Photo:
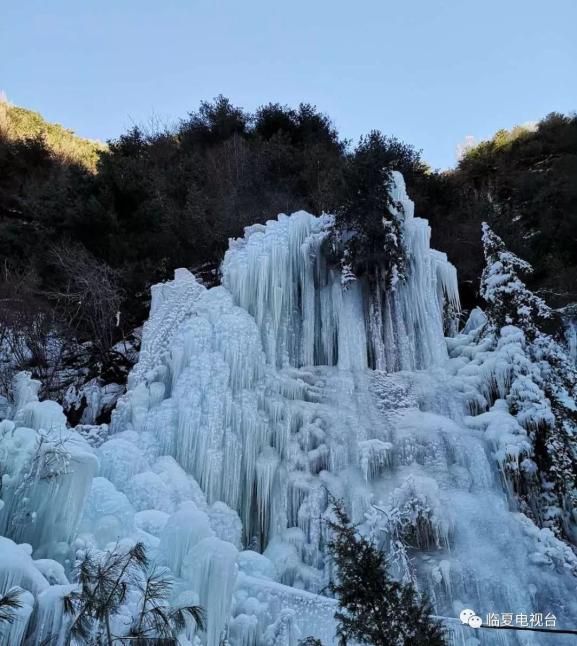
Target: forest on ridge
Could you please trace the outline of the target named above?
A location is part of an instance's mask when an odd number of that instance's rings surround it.
[[[177,267],[188,267],[207,284],[213,284],[229,238],[242,235],[243,227],[301,209],[314,213],[335,213],[341,225],[362,228],[364,241],[355,252],[355,271],[363,272],[367,259],[381,243],[378,224],[389,206],[386,188],[391,169],[403,172],[418,215],[430,220],[433,247],[445,252],[458,271],[464,313],[480,303],[479,282],[484,263],[480,223],[487,220],[514,252],[527,259],[535,268],[527,284],[552,307],[568,313],[577,301],[577,116],[551,113],[534,126],[502,130],[467,152],[452,171],[440,172],[429,168],[417,147],[380,132],[370,132],[355,146],[340,137],[329,117],[307,103],[294,108],[271,103],[250,114],[221,96],[191,112],[174,127],[134,128],[106,144],[86,140],[30,111],[0,102],[0,297],[4,303],[0,317],[0,341],[11,345],[11,362],[0,365],[0,395],[7,393],[14,370],[27,369],[42,380],[46,395],[62,400],[69,386],[93,379],[123,384],[134,357],[119,348],[119,341],[137,349],[138,340],[131,335],[147,316],[150,285],[170,278]]]

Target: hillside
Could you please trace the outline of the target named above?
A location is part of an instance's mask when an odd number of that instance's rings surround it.
[[[564,307],[577,301],[577,117],[553,113],[531,128],[518,127],[497,132],[491,140],[482,142],[465,155],[453,172],[433,174],[416,184],[418,211],[432,222],[433,244],[448,253],[458,268],[464,302],[469,306],[477,303],[478,281],[483,262],[479,231],[481,222],[487,220],[500,233],[514,251],[529,261],[535,270],[528,284],[554,307]]]
[[[340,137],[328,117],[306,103],[294,108],[271,103],[250,114],[221,97],[204,103],[172,129],[146,133],[137,127],[105,145],[78,138],[72,132],[22,108],[0,103],[0,253],[3,263],[0,291],[5,306],[0,321],[0,336],[18,329],[18,340],[11,340],[11,365],[3,368],[0,388],[6,393],[13,368],[28,368],[42,380],[44,390],[60,401],[68,386],[96,379],[99,383],[124,382],[130,363],[117,343],[138,344],[130,335],[147,316],[150,284],[169,279],[176,267],[189,267],[207,284],[217,283],[217,270],[231,238],[241,235],[245,226],[266,221],[273,214],[306,210],[315,215],[325,212],[337,214],[337,228],[356,232],[349,244],[328,257],[337,266],[342,266],[345,254],[353,272],[362,274],[385,245],[389,261],[386,282],[403,275],[394,216],[387,234],[381,229],[381,216],[392,213],[387,191],[391,168],[402,171],[418,215],[431,221],[433,246],[446,254],[457,269],[464,312],[480,304],[479,283],[483,262],[480,222],[487,220],[515,252],[529,260],[536,269],[528,284],[555,308],[565,308],[576,302],[577,266],[577,118],[552,114],[532,129],[503,130],[468,153],[453,172],[432,172],[414,147],[377,132],[368,133],[354,149]]]
[[[408,646],[543,646],[562,643],[557,634],[486,631],[495,607],[524,618],[524,627],[566,630],[576,625],[577,449],[577,371],[571,368],[561,347],[538,327],[548,308],[521,281],[526,267],[488,227],[484,227],[483,313],[476,310],[461,333],[445,338],[444,325],[459,303],[456,272],[443,253],[429,247],[429,222],[416,217],[401,174],[393,171],[390,178],[391,218],[380,225],[399,242],[393,280],[386,281],[392,264],[386,254],[363,256],[365,271],[352,276],[352,264],[334,266],[336,220],[301,211],[252,226],[230,243],[221,266],[220,285],[207,289],[186,268],[152,288],[152,305],[143,330],[140,356],[109,424],[70,426],[59,404],[38,398],[39,382],[22,372],[13,380],[13,401],[0,425],[0,563],[5,584],[22,603],[0,627],[2,644],[155,642],[209,646],[331,646],[345,643]],[[380,190],[364,173],[364,208],[370,213]],[[345,241],[358,237],[355,253],[368,250],[360,230],[348,228]],[[340,548],[335,546],[335,517],[346,507]],[[417,590],[423,605],[415,627]],[[526,608],[540,608],[539,619],[531,618]],[[179,610],[191,620],[170,620]],[[347,207],[339,219],[355,217]],[[361,148],[362,160],[373,156]]]
[[[100,153],[106,150],[106,146],[100,142],[79,137],[73,131],[55,123],[47,122],[39,113],[20,107],[12,105],[6,101],[0,100],[0,139],[14,142],[41,138],[53,155],[68,163],[81,165],[95,173]]]

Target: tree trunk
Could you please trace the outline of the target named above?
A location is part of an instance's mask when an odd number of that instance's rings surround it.
[[[110,625],[109,614],[107,611],[105,614],[105,623],[107,636],[108,646],[113,646],[113,640]]]

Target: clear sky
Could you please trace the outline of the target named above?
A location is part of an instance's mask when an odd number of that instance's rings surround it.
[[[200,101],[223,94],[247,110],[271,101],[293,105],[308,101],[330,115],[342,136],[353,140],[371,129],[379,129],[423,149],[424,158],[434,167],[445,168],[454,164],[456,146],[468,135],[486,139],[497,129],[536,120],[552,111],[570,112],[577,109],[577,0],[222,0],[2,0],[0,4],[0,87],[13,103],[39,111],[47,118],[74,129],[80,135],[104,140],[115,137],[133,124],[149,122],[153,115],[163,123],[171,123],[197,107]]]

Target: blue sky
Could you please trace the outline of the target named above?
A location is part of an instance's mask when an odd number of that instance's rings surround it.
[[[445,168],[454,165],[456,146],[468,135],[486,139],[497,129],[536,120],[552,111],[570,112],[577,108],[577,0],[334,0],[246,1],[190,0],[3,0],[0,18],[0,87],[13,103],[42,112],[45,117],[74,129],[79,135],[106,140],[116,136],[135,123],[148,123],[152,117],[169,124],[197,107],[200,101],[221,93],[248,110],[270,101],[294,105],[309,101],[331,116],[341,135],[353,140],[371,129],[379,129],[423,149],[424,158],[434,167]]]

